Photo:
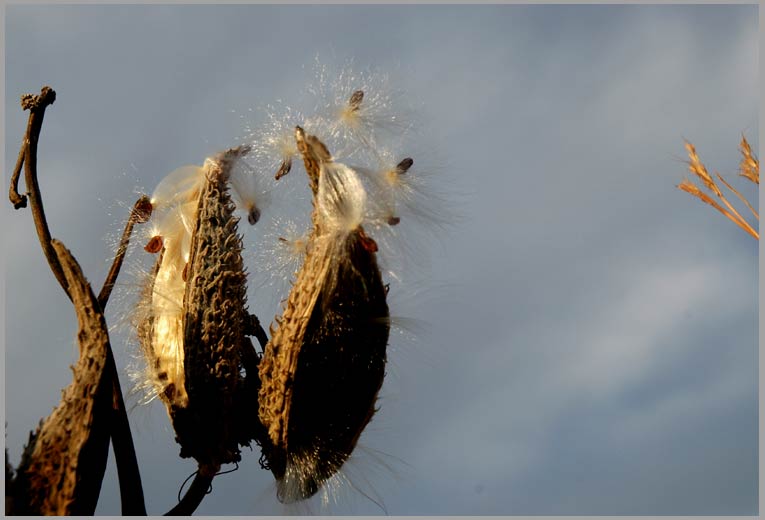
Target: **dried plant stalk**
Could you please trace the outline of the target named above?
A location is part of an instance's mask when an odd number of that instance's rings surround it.
[[[720,202],[719,203],[687,179],[677,186],[681,190],[686,192],[698,198],[702,201],[712,206],[742,229],[758,240],[759,233],[739,212],[727,199],[697,155],[695,147],[687,141],[685,145],[689,158],[689,171],[695,175],[701,182]],[[740,166],[740,175],[759,185],[759,164],[750,147],[746,139],[742,137],[740,148],[743,157]],[[726,187],[744,203],[752,213],[757,221],[759,221],[759,214],[747,200],[718,173],[714,174],[722,183]]]
[[[37,173],[37,145],[46,108],[56,100],[56,92],[48,86],[42,88],[39,95],[26,94],[21,97],[22,109],[31,111],[17,162],[12,175],[9,197],[16,209],[26,207],[28,194],[38,238],[52,271],[69,298],[76,304],[69,287],[62,263],[62,254],[55,250],[44,211]],[[123,514],[146,514],[140,476],[115,364],[109,343],[105,344],[106,361],[104,368],[106,375],[94,374],[111,381],[109,386],[90,383],[99,388],[97,393],[83,395],[80,399],[100,402],[110,400],[104,392],[111,392],[111,405],[108,418],[100,417],[98,421],[109,425],[118,471]],[[133,225],[144,220],[147,208],[142,205],[143,199],[139,199],[128,221],[122,242],[97,301],[101,316],[119,272]],[[19,473],[21,492],[10,504],[17,510],[28,510],[41,507],[32,504],[24,471]],[[18,183],[22,166],[24,166],[27,195],[18,194]],[[86,371],[92,367],[78,365],[79,372],[75,370],[75,380],[83,382],[90,374]],[[84,498],[93,495],[97,499],[100,481],[93,481],[94,489],[88,489],[80,493]],[[21,465],[29,465],[31,454],[27,449],[27,458]],[[86,283],[83,277],[79,282]]]
[[[726,181],[720,174],[716,174],[719,181],[720,181],[746,205],[753,215],[755,219],[759,220],[759,215],[758,213],[744,196],[737,190]]]

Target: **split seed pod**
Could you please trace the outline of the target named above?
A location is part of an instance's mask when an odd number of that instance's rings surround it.
[[[241,354],[247,317],[246,306],[246,280],[241,257],[242,244],[238,231],[238,221],[228,191],[228,182],[232,164],[248,150],[237,147],[206,161],[198,173],[200,182],[190,182],[184,192],[174,194],[175,206],[167,208],[158,225],[161,241],[151,240],[162,245],[150,282],[144,293],[142,307],[149,310],[138,325],[139,338],[153,378],[155,390],[167,407],[183,457],[194,457],[200,464],[217,465],[240,460],[234,414],[235,395],[241,384]]]
[[[362,225],[366,193],[355,172],[347,166],[334,162],[322,141],[296,127],[296,140],[304,161],[313,195],[313,229],[308,241],[305,260],[292,288],[281,316],[277,319],[260,365],[259,417],[268,434],[271,446],[264,446],[264,455],[278,482],[278,499],[287,503],[307,498],[315,494],[324,482],[338,471],[351,454],[361,433],[376,411],[375,403],[385,375],[386,350],[390,328],[386,292],[376,258],[377,244],[365,234]]]

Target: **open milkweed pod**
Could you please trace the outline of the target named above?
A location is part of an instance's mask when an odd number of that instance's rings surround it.
[[[139,337],[156,393],[167,407],[183,457],[193,457],[201,464],[218,465],[239,460],[237,424],[234,409],[237,389],[242,385],[240,370],[246,323],[246,280],[241,257],[242,244],[238,231],[238,221],[228,191],[229,177],[233,163],[248,152],[247,148],[234,148],[205,161],[202,171],[203,177],[197,189],[187,189],[184,196],[159,219],[151,243],[161,246],[153,274],[143,296],[144,315],[138,325]]]
[[[272,446],[264,447],[264,455],[278,483],[278,498],[286,503],[308,498],[339,470],[351,454],[361,433],[375,412],[376,399],[385,375],[386,350],[390,328],[386,292],[376,260],[376,242],[366,235],[362,226],[366,194],[355,172],[343,164],[335,163],[321,141],[297,127],[296,140],[304,161],[313,195],[313,229],[308,239],[306,257],[275,327],[260,363],[259,417],[268,434]]]

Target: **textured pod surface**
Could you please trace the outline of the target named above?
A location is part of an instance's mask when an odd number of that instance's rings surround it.
[[[235,394],[241,386],[240,368],[246,316],[246,280],[241,257],[242,244],[238,231],[238,222],[228,190],[229,173],[241,150],[233,149],[207,160],[203,167],[204,179],[198,190],[189,190],[192,200],[182,202],[175,217],[169,212],[170,225],[162,228],[178,232],[161,238],[164,246],[145,293],[142,306],[149,309],[138,325],[138,334],[153,373],[155,390],[166,404],[183,457],[192,457],[202,464],[217,465],[240,460],[234,406]]]
[[[389,327],[385,290],[374,255],[364,247],[361,232],[354,232],[339,244],[327,244],[331,252],[320,246],[310,253],[290,295],[285,311],[261,361],[260,419],[267,428],[274,450],[269,459],[271,469],[280,481],[279,498],[286,503],[309,497],[317,492],[321,484],[337,472],[352,452],[361,433],[374,413],[377,394],[383,383]],[[332,261],[342,254],[343,262]]]
[[[111,380],[105,371],[106,364],[114,361],[108,357],[108,331],[98,302],[75,260],[62,244],[54,240],[53,246],[63,268],[79,323],[78,338],[80,349],[79,359],[73,368],[74,380],[63,392],[60,403],[31,436],[17,471],[14,494],[20,499],[14,501],[15,506],[27,509],[13,511],[14,514],[56,515],[90,515],[94,514],[106,465],[109,443],[109,420],[111,408]]]
[[[323,201],[337,209],[363,200],[359,193],[345,192],[341,188],[330,194],[322,192],[332,183],[322,182],[321,175],[326,175],[331,159],[323,144],[312,136],[306,136],[299,127],[296,132],[298,145],[303,155],[312,190],[320,203],[314,201],[313,232],[308,244],[306,258],[275,327],[260,364],[259,418],[266,429],[272,446],[263,452],[278,482],[278,498],[287,503],[313,496],[325,481],[334,475],[350,456],[362,431],[374,414],[376,399],[385,375],[386,350],[389,333],[389,316],[385,289],[376,260],[374,242],[366,236],[360,224],[347,229],[330,220],[338,212],[324,211]],[[346,168],[340,172],[350,176],[355,175]]]
[[[184,300],[184,370],[189,407],[172,409],[173,423],[182,448],[181,456],[191,456],[204,463],[225,463],[239,460],[239,452],[236,440],[231,430],[234,420],[232,416],[234,395],[239,383],[240,349],[244,335],[244,324],[246,308],[246,280],[241,257],[242,244],[238,231],[238,218],[233,215],[234,208],[228,193],[227,184],[230,158],[225,155],[207,163],[207,180],[200,196],[195,229],[193,233]]]

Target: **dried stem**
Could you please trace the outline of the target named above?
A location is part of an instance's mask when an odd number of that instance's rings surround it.
[[[165,516],[188,516],[194,513],[197,508],[208,492],[219,467],[209,466],[200,466],[187,492],[177,505],[165,514]]]
[[[109,347],[107,370],[112,379],[111,438],[117,467],[121,501],[121,511],[123,515],[146,515],[146,511],[139,469],[116,366],[112,352]],[[147,196],[143,196],[134,204],[127,222],[111,268],[99,294],[98,301],[102,311],[104,310],[123,263],[133,228],[136,223],[145,223],[151,214],[151,205]]]
[[[752,206],[745,197],[726,181],[718,172],[716,175],[721,182],[733,193],[746,205],[756,219],[759,220],[759,214]]]
[[[729,202],[725,196],[720,193],[718,197],[735,217],[741,227],[754,236],[758,238],[756,231],[752,228],[740,214]]]
[[[26,195],[20,195],[18,192],[18,183],[21,171],[24,161],[24,157],[27,146],[27,136],[29,132],[29,121],[28,126],[20,148],[16,164],[13,171],[9,192],[9,198],[15,209],[26,207],[27,203],[27,199]]]
[[[45,216],[41,195],[37,179],[37,147],[42,124],[46,108],[54,102],[56,97],[55,91],[46,85],[38,96],[26,94],[21,97],[21,103],[22,109],[31,111],[24,139],[22,144],[23,160],[25,175],[25,181],[27,188],[32,212],[39,239],[44,253],[53,273],[71,301],[68,285],[58,258],[51,244],[51,236]],[[20,201],[14,202],[14,195],[18,195],[15,182],[18,176],[14,174],[15,180],[12,177],[11,200],[16,208],[25,206]]]
[[[23,110],[30,109],[30,114],[27,127],[11,182],[9,197],[16,209],[26,206],[26,197],[18,194],[18,179],[22,164],[25,168],[25,178],[33,217],[40,242],[51,269],[68,296],[72,300],[68,281],[64,274],[59,255],[54,248],[44,211],[37,175],[37,146],[45,109],[55,101],[55,91],[47,86],[42,88],[39,96],[28,94],[22,96],[21,103]],[[146,514],[139,470],[112,350],[108,340],[105,344],[106,363],[103,370],[106,382],[92,398],[98,400],[107,400],[105,393],[110,392],[111,410],[108,423],[118,469],[123,514],[138,515]],[[97,300],[99,313],[101,317],[122,264],[133,226],[137,222],[145,222],[148,199],[143,197],[136,202],[130,216],[113,264]]]
[[[259,320],[255,315],[250,314],[247,322],[245,325],[245,334],[249,336],[254,336],[258,341],[264,352],[266,346],[268,342],[268,337]]]
[[[712,206],[737,225],[746,231],[755,238],[759,239],[759,234],[744,222],[743,225],[740,219],[738,219],[709,196],[703,192],[689,181],[686,180],[676,187],[698,198],[704,202]]]
[[[103,310],[106,305],[119,273],[125,256],[134,225],[137,223],[146,223],[151,214],[152,208],[149,198],[144,195],[134,204],[122,235],[113,263],[98,297],[98,300]]]
[[[125,406],[123,399],[115,362],[111,348],[108,348],[107,367],[107,375],[111,377],[112,383],[112,405],[110,421],[110,435],[117,468],[121,502],[121,515],[147,515],[141,478]]]

